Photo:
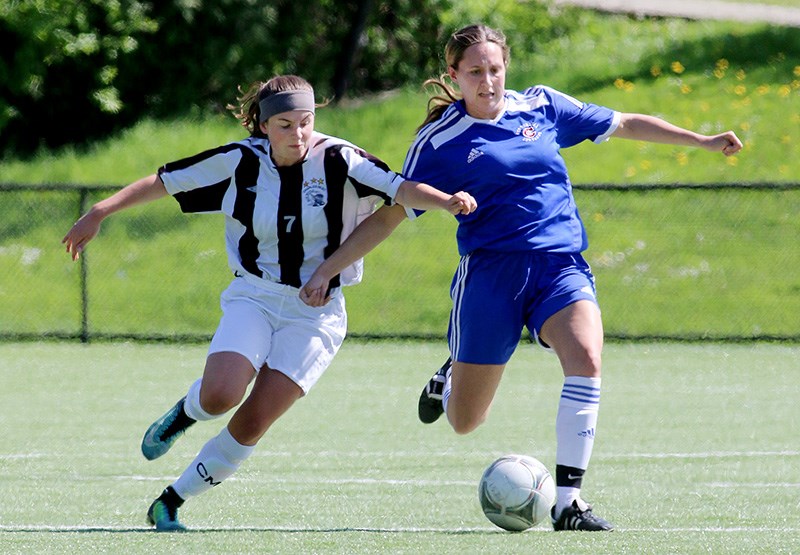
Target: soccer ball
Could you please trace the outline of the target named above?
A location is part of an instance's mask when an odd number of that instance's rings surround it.
[[[510,454],[499,458],[486,468],[480,481],[478,494],[481,507],[487,518],[497,526],[509,531],[522,531],[532,527],[548,517],[555,498],[555,483],[547,468],[538,460],[530,456]]]

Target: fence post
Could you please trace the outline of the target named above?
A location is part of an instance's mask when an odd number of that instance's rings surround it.
[[[89,340],[88,308],[88,286],[87,282],[88,268],[87,256],[86,251],[81,253],[80,262],[80,284],[81,306],[81,318],[80,341],[87,344]],[[80,188],[79,212],[78,217],[82,216],[87,211],[88,190],[85,186]]]

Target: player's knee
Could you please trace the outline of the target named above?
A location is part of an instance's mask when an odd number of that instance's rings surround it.
[[[203,410],[212,415],[220,415],[225,413],[240,403],[242,399],[242,395],[229,388],[202,388],[200,395],[201,406]]]
[[[564,361],[564,370],[567,375],[575,375],[587,377],[601,377],[602,356],[600,349],[596,349],[588,348],[572,353],[570,357]]]

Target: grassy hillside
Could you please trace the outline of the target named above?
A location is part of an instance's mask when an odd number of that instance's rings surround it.
[[[764,26],[677,20],[643,20],[581,12],[571,33],[532,52],[513,51],[508,85],[515,89],[542,82],[585,100],[622,110],[657,114],[677,124],[710,133],[734,128],[747,147],[733,158],[691,149],[618,140],[602,145],[583,144],[565,152],[574,183],[636,183],[797,182],[800,151],[800,30]],[[705,191],[686,193],[577,193],[577,199],[588,228],[591,246],[586,255],[596,271],[609,332],[623,334],[680,333],[694,335],[796,333],[800,285],[795,272],[775,272],[774,268],[800,268],[794,238],[800,235],[800,199],[797,191],[762,193]],[[227,280],[220,223],[212,218],[184,218],[168,199],[158,207],[148,207],[108,222],[90,252],[90,302],[104,328],[115,332],[133,324],[147,330],[212,331],[217,321],[216,295]],[[368,257],[365,283],[348,291],[351,330],[362,333],[444,333],[449,305],[447,289],[457,258],[453,242],[454,222],[443,214],[431,214],[402,228]],[[52,314],[60,314],[56,329],[76,326],[78,267],[67,260],[58,242],[78,212],[73,199],[0,194],[0,213],[7,214],[0,238],[0,258],[7,273],[0,272],[0,300],[19,317],[7,325],[38,332],[52,329]],[[171,160],[245,136],[231,115],[216,114],[165,122],[147,121],[82,153],[74,149],[42,154],[32,162],[5,160],[0,165],[0,183],[74,183],[123,185]],[[398,168],[424,114],[425,93],[413,88],[319,110],[317,129],[350,139]],[[29,308],[38,295],[59,308],[46,313]],[[32,295],[13,294],[20,280],[32,288]],[[140,299],[131,311],[131,298]]]

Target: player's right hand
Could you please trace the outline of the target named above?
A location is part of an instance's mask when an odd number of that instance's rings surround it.
[[[74,261],[78,260],[86,245],[90,241],[96,236],[100,229],[102,219],[95,216],[93,212],[89,211],[78,220],[64,237],[61,242],[65,245],[67,254],[68,252]]]
[[[451,214],[455,215],[459,214],[466,215],[472,213],[477,207],[477,203],[473,196],[465,191],[460,191],[450,197],[447,209]]]

